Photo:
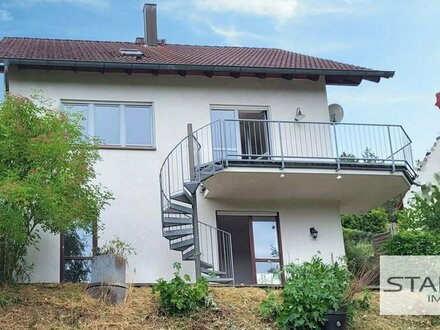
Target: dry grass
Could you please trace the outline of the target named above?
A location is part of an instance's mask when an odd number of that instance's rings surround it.
[[[137,288],[130,288],[127,302],[122,306],[108,306],[89,297],[84,291],[84,285],[64,284],[66,285],[25,285],[16,290],[10,289],[0,289],[0,294],[20,297],[23,302],[0,309],[0,329],[75,329],[79,328],[98,329],[189,329],[197,330],[214,329],[273,329],[272,325],[259,318],[259,304],[266,296],[266,291],[256,288],[210,288],[214,299],[218,306],[215,310],[201,311],[189,317],[168,317],[159,314],[157,302],[149,287]]]
[[[255,288],[238,288],[216,287],[210,288],[218,308],[208,311],[201,311],[189,317],[176,318],[160,315],[155,297],[149,287],[137,288],[130,288],[129,296],[126,304],[122,306],[108,306],[89,297],[84,291],[84,285],[65,284],[67,285],[28,285],[22,286],[17,289],[0,289],[0,294],[11,296],[20,297],[23,302],[0,309],[0,329],[108,329],[191,329],[195,330],[220,329],[274,329],[273,325],[262,320],[259,316],[259,304],[267,295],[266,290]],[[363,330],[434,329],[440,329],[440,323],[439,319],[427,317],[411,317],[379,316],[379,295],[376,291],[373,295],[371,308],[367,311],[358,313],[355,319],[355,329]]]
[[[379,292],[373,292],[371,304],[369,310],[363,312],[361,311],[356,314],[354,322],[354,329],[359,330],[407,330],[440,329],[440,321],[437,317],[419,316],[379,316]]]

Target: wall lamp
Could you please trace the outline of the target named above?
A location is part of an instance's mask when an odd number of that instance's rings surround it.
[[[318,231],[313,227],[311,227],[310,230],[310,234],[313,239],[316,239],[318,235]]]
[[[305,116],[302,112],[299,106],[296,110],[294,119],[295,121],[299,121],[305,118]]]

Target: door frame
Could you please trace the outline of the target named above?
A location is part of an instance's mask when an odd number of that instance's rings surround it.
[[[282,270],[284,266],[283,246],[282,241],[280,220],[280,216],[278,211],[261,211],[263,210],[256,211],[234,210],[216,210],[216,226],[218,226],[218,216],[241,216],[247,220],[248,224],[248,230],[250,249],[250,257],[252,273],[251,276],[253,285],[258,285],[256,279],[256,267],[255,258],[254,241],[252,229],[252,217],[261,216],[274,217],[277,227],[277,234],[279,258],[280,269]],[[285,281],[285,277],[284,272],[281,272],[281,285],[284,285]],[[234,246],[232,246],[232,253],[234,256]],[[267,213],[272,214],[276,215],[267,215]],[[255,215],[246,215],[250,213]],[[263,220],[256,220],[259,221],[265,221]],[[259,212],[262,215],[258,215]]]
[[[276,260],[279,264],[281,271],[284,267],[283,258],[280,222],[279,213],[278,211],[275,217],[274,216],[277,229],[278,256],[278,259],[272,258],[263,258],[263,259],[255,257],[255,251],[254,238],[252,224],[254,222],[262,221],[263,222],[268,220],[253,220],[253,217],[257,216],[248,216],[248,223],[250,243],[251,259],[252,268],[253,272],[252,276],[254,284],[258,285],[257,281],[256,266],[256,262],[263,262],[269,260]],[[285,277],[282,271],[280,275],[281,284],[284,284]]]
[[[239,112],[265,112],[267,121],[271,121],[271,107],[268,105],[234,105],[210,104],[210,119],[212,123],[212,111],[232,111],[234,119],[239,123]],[[240,124],[238,124],[235,132],[237,139],[236,144],[237,155],[242,155],[241,140],[240,128]],[[270,155],[270,150],[272,150],[272,142],[270,128],[268,124],[266,128],[267,136],[267,147]],[[269,155],[262,155],[262,157],[269,157]],[[241,158],[244,156],[240,156]],[[226,156],[227,158],[227,151]]]

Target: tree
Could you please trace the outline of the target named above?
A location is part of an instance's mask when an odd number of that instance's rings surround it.
[[[51,110],[48,102],[39,97],[26,98],[17,96],[8,96],[0,105],[0,283],[10,283],[26,273],[24,259],[29,247],[39,241],[39,230],[55,234],[67,232],[79,228],[89,232],[98,220],[101,211],[112,197],[110,192],[100,185],[93,182],[96,176],[94,165],[100,158],[98,152],[99,139],[86,137],[82,133],[80,116]]]
[[[436,181],[434,184],[430,183],[422,186],[420,193],[415,194],[410,202],[408,207],[398,213],[397,216],[400,228],[402,230],[431,231],[431,232],[440,233],[440,174],[436,173],[434,176]]]

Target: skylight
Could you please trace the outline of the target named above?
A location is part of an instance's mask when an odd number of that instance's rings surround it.
[[[138,57],[143,56],[143,53],[137,49],[120,49],[119,51],[121,55],[126,56],[133,56]]]

